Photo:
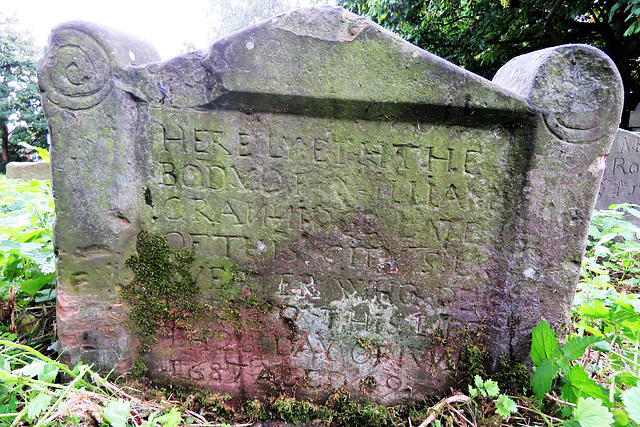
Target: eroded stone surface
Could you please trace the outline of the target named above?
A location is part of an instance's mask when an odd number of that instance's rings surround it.
[[[151,378],[192,384],[241,396],[261,397],[285,393],[322,400],[342,386],[353,395],[389,403],[443,393],[456,385],[468,367],[467,350],[471,345],[487,351],[486,368],[494,370],[501,355],[508,360],[527,357],[531,328],[542,318],[562,329],[569,313],[588,224],[607,153],[620,116],[622,95],[620,79],[609,58],[587,45],[566,45],[515,58],[490,82],[415,47],[370,22],[335,6],[295,10],[216,41],[210,48],[162,62],[147,44],[87,23],[66,23],[54,30],[38,75],[52,135],[53,182],[57,213],[55,240],[58,256],[58,308],[60,344],[68,361],[85,360],[106,368],[128,369],[137,355],[137,338],[126,325],[127,307],[118,296],[118,287],[131,281],[132,273],[123,263],[136,252],[136,239],[141,231],[165,237],[171,246],[193,248],[197,257],[191,271],[212,314],[188,325],[168,321],[156,332],[157,343],[143,357]],[[228,300],[237,295],[256,299],[240,304]]]

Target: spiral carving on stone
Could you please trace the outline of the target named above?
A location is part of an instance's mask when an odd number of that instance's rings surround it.
[[[597,69],[598,73],[590,73],[581,66],[583,61],[579,62],[575,59],[568,64],[558,65],[554,72],[542,73],[538,78],[542,88],[546,90],[552,89],[553,96],[546,100],[543,104],[546,110],[543,114],[546,124],[550,131],[561,140],[574,143],[585,143],[597,140],[609,133],[607,117],[614,108],[613,102],[616,98],[612,87],[608,85],[608,81],[600,81],[601,77],[612,73],[600,63],[590,66]],[[553,64],[555,58],[548,62]]]
[[[111,63],[109,56],[103,47],[91,36],[81,31],[73,29],[63,29],[55,33],[50,42],[49,50],[45,55],[44,64],[40,68],[39,79],[41,88],[48,99],[61,107],[76,110],[90,108],[100,103],[109,93],[113,87]]]

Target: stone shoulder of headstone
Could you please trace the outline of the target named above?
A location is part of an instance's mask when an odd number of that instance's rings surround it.
[[[414,46],[368,20],[333,5],[292,11],[230,34],[204,49],[163,61],[147,43],[97,25],[74,22],[54,28],[38,72],[44,108],[52,135],[51,161],[56,208],[55,241],[57,259],[59,344],[69,364],[82,360],[100,368],[127,370],[136,359],[145,361],[150,378],[195,385],[225,393],[263,397],[286,392],[321,401],[336,388],[378,402],[414,401],[458,385],[468,360],[468,345],[483,346],[488,370],[495,370],[501,357],[527,359],[532,327],[543,318],[560,330],[568,318],[593,205],[622,106],[622,83],[609,57],[586,45],[562,45],[510,60],[491,82]],[[211,323],[183,327],[164,321],[148,353],[138,354],[139,338],[125,321],[131,307],[120,298],[117,289],[132,282],[131,258],[149,235],[164,237],[170,247],[194,249],[196,260],[191,270],[205,301],[215,306],[230,295],[254,296],[276,304],[234,307],[243,317],[239,324],[211,313]]]
[[[71,110],[80,110],[93,107],[103,101],[114,87],[126,88],[133,69],[138,66],[160,60],[159,53],[145,41],[99,25],[80,21],[71,21],[53,28],[47,47],[38,67],[38,79],[40,88],[46,99],[63,108]]]
[[[11,179],[30,180],[44,180],[51,179],[51,174],[49,164],[43,161],[39,161],[37,162],[11,162],[6,165],[6,177]]]
[[[592,142],[614,133],[618,127],[623,97],[621,79],[613,61],[600,50],[586,44],[571,44],[545,49],[520,56],[510,61],[497,72],[492,80],[526,98],[535,109],[542,112],[546,124],[555,136],[564,141],[577,143]]]

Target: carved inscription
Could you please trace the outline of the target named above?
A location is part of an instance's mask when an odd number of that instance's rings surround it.
[[[471,292],[482,299],[482,289],[490,282],[485,267],[492,262],[486,243],[500,227],[500,218],[486,216],[500,201],[502,147],[507,143],[499,131],[434,128],[426,132],[419,124],[354,122],[269,114],[260,116],[227,111],[180,111],[154,107],[150,133],[153,157],[147,191],[145,221],[151,232],[165,236],[172,245],[193,248],[199,257],[192,273],[206,295],[224,275],[229,262],[257,272],[251,283],[278,300],[285,309],[282,319],[297,335],[272,337],[268,346],[249,340],[222,348],[216,354],[233,354],[241,344],[244,363],[215,356],[196,366],[181,366],[178,361],[163,361],[160,369],[168,375],[223,386],[234,382],[291,384],[302,381],[311,390],[316,383],[340,387],[372,376],[379,386],[379,395],[405,389],[407,372],[451,368],[456,362],[457,349],[431,343],[443,314],[459,316],[459,325],[469,328],[479,323],[479,312],[466,306],[455,309],[456,299]],[[293,360],[297,361],[296,369],[282,368]]]
[[[599,197],[596,208],[601,209],[607,209],[611,204],[622,203],[638,203],[640,199],[640,159],[640,134],[623,130],[619,130],[614,141],[611,151],[607,159],[607,163],[600,190]]]

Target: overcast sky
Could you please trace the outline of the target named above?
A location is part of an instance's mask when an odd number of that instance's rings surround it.
[[[44,47],[48,36],[54,26],[62,22],[72,20],[86,20],[119,29],[147,40],[157,49],[163,59],[167,59],[180,53],[184,42],[192,42],[197,49],[207,47],[210,24],[207,14],[209,0],[36,0],[0,0],[0,13],[8,16],[17,15],[21,28],[30,29],[38,45]]]

